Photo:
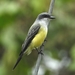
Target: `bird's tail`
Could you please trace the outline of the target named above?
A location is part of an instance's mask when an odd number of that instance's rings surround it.
[[[19,57],[16,63],[13,68],[14,71],[15,68],[18,64],[22,58],[23,54],[23,52]]]

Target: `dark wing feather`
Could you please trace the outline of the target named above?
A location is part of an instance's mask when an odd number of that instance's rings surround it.
[[[24,42],[22,46],[22,50],[19,55],[20,55],[25,52],[25,51],[28,47],[30,44],[32,40],[38,32],[40,28],[40,25],[35,25],[37,26],[32,27],[29,31],[25,41]]]
[[[13,68],[13,71],[21,59],[25,51],[28,47],[30,44],[32,40],[38,32],[40,28],[40,25],[36,25],[32,27],[31,27],[29,31],[25,41],[24,42],[23,47],[22,45],[22,50],[19,55],[19,57],[16,63]]]

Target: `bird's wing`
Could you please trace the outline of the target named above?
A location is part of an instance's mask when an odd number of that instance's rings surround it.
[[[16,63],[13,68],[13,71],[21,59],[24,53],[30,44],[32,40],[38,32],[40,28],[40,25],[38,24],[34,26],[33,26],[30,28],[27,36],[25,41],[24,42],[22,46],[22,50],[19,55],[19,57]]]
[[[25,52],[25,51],[28,47],[30,44],[32,40],[38,32],[40,28],[40,25],[38,24],[34,26],[33,26],[30,28],[27,36],[22,46],[22,50],[19,55],[20,55]]]

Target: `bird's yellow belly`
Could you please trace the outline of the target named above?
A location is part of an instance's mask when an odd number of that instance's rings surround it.
[[[34,48],[36,47],[40,47],[44,41],[46,37],[47,33],[48,32],[44,29],[41,29],[32,41],[31,43]]]
[[[41,46],[45,39],[47,34],[47,31],[45,29],[41,28],[38,33],[34,38],[29,46],[26,51],[26,54],[29,55],[34,48],[37,48]]]

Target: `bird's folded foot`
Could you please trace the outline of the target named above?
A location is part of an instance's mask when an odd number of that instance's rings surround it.
[[[42,51],[43,50],[39,51],[38,50],[38,54],[44,55]]]
[[[38,52],[38,48],[37,47],[33,48]]]
[[[46,42],[47,40],[48,39],[43,40]]]
[[[38,54],[44,55],[41,49],[39,52],[39,50],[36,46],[35,50],[39,53]]]

